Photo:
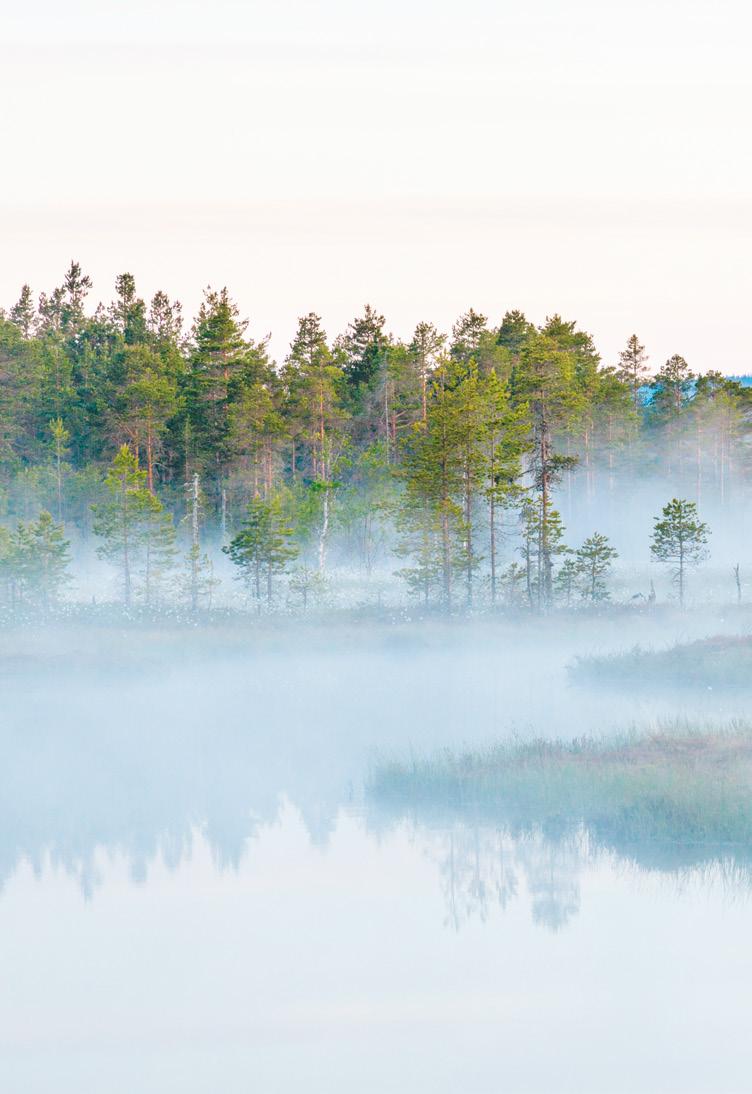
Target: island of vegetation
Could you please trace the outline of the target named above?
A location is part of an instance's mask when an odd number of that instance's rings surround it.
[[[548,740],[499,744],[483,751],[456,754],[448,751],[424,760],[380,762],[373,770],[368,785],[368,800],[380,809],[426,821],[451,815],[501,827],[515,835],[536,830],[556,839],[584,830],[595,845],[622,854],[692,864],[731,855],[748,869],[752,854],[752,730],[747,724],[733,724],[724,729],[672,726],[605,739],[581,738],[567,743]]]

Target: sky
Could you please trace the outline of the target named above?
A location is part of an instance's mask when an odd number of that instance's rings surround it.
[[[408,339],[417,321],[429,319],[445,330],[471,306],[497,323],[508,308],[522,308],[536,323],[557,312],[592,332],[608,364],[634,330],[646,345],[654,367],[680,352],[695,370],[752,371],[746,316],[751,296],[752,144],[747,137],[752,75],[747,57],[752,10],[740,0],[623,2],[540,0],[382,0],[378,5],[339,0],[158,0],[115,3],[104,0],[38,0],[4,10],[0,35],[0,136],[4,153],[0,181],[0,304],[11,305],[25,281],[37,291],[54,287],[73,257],[94,277],[96,299],[110,299],[117,273],[132,272],[143,296],[161,287],[193,313],[206,285],[227,285],[257,338],[271,332],[274,355],[282,359],[299,315],[315,309],[334,336],[369,302],[384,314],[393,334]]]

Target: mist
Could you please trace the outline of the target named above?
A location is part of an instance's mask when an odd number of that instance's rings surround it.
[[[2,769],[0,775],[0,907],[4,921],[3,962],[20,976],[28,965],[27,946],[46,970],[43,999],[23,973],[21,990],[0,996],[5,1040],[14,1046],[0,1067],[10,1089],[21,1073],[42,1091],[53,1057],[65,1090],[87,1085],[100,1067],[114,1075],[111,1090],[124,1091],[139,1081],[146,1058],[163,1084],[199,1091],[217,1074],[230,1091],[259,1076],[273,1089],[293,1089],[307,1067],[312,1089],[355,1082],[366,1059],[372,1068],[363,1088],[375,1091],[405,1078],[405,1060],[421,1059],[437,1090],[454,1088],[449,1048],[471,1039],[475,1090],[504,1044],[504,1072],[519,1089],[541,1090],[554,1079],[545,1060],[530,1064],[528,1041],[507,1029],[488,953],[509,985],[517,974],[513,946],[524,949],[530,1008],[543,992],[557,1023],[571,1006],[568,984],[576,966],[578,983],[595,992],[604,975],[629,994],[634,975],[625,951],[605,945],[616,923],[625,939],[640,922],[646,962],[670,929],[675,949],[691,946],[696,976],[728,968],[710,937],[686,933],[693,917],[719,915],[737,963],[746,929],[748,875],[728,847],[714,858],[652,848],[597,848],[587,833],[534,828],[512,834],[477,809],[379,801],[368,788],[384,760],[419,764],[449,751],[482,749],[498,742],[653,732],[668,724],[721,724],[750,717],[751,690],[720,696],[702,689],[627,690],[573,683],[567,668],[577,656],[619,652],[637,645],[662,650],[711,633],[734,635],[747,629],[750,614],[671,610],[526,619],[401,622],[295,620],[253,626],[51,622],[3,630]],[[601,1020],[601,1051],[588,1059],[586,1089],[595,1090],[607,1077],[608,1020],[620,1015],[621,1035],[637,1029],[638,1011],[625,1014],[623,994],[613,994]],[[659,1031],[661,1010],[678,1003],[666,981],[648,1005]],[[625,1089],[648,1073],[642,1051],[625,1068]],[[333,1051],[345,1020],[356,1047],[351,1054]],[[600,953],[600,971],[582,964],[584,939]],[[710,993],[690,1019],[702,1024],[718,1002]],[[559,1055],[577,1067],[577,1052],[565,1037]],[[424,1056],[426,1040],[440,1035],[447,1045]],[[726,1029],[740,1011],[729,993]],[[725,1057],[725,1075],[735,1076],[733,1055]],[[555,950],[547,939],[569,939]]]
[[[119,275],[111,303],[89,307],[90,277],[73,261],[59,287],[36,296],[28,285],[0,320],[0,915],[0,957],[13,989],[0,994],[3,1089],[120,1091],[371,1090],[733,1090],[743,1074],[741,1018],[752,859],[752,602],[748,575],[750,395],[746,380],[693,370],[679,354],[653,364],[636,334],[609,365],[586,330],[554,313],[538,324],[512,308],[496,320],[469,309],[445,333],[421,319],[408,340],[395,337],[372,305],[334,336],[309,311],[282,361],[252,332],[227,289],[208,289],[191,324],[166,291],[142,300],[132,274]],[[681,1041],[681,1060],[656,1055],[671,1038]],[[631,1049],[616,1078],[612,1062],[623,1042]]]

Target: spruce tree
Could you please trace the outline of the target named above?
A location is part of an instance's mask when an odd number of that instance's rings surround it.
[[[9,314],[10,319],[20,331],[24,339],[28,340],[33,336],[36,317],[36,311],[31,288],[28,284],[24,284],[17,302],[11,308]]]
[[[227,288],[217,291],[207,289],[192,331],[192,348],[186,381],[185,404],[193,450],[191,454],[198,462],[219,505],[225,468],[230,455],[229,446],[230,407],[242,382],[251,346],[245,337],[247,321],[241,319],[236,305],[231,299]]]

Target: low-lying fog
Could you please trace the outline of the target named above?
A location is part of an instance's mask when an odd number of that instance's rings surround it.
[[[276,818],[284,799],[299,809],[314,843],[324,843],[341,806],[357,807],[369,768],[378,758],[426,757],[439,749],[473,747],[513,736],[559,738],[606,734],[677,719],[720,722],[752,713],[752,697],[690,688],[681,693],[593,688],[570,682],[566,667],[578,655],[628,649],[638,643],[658,648],[710,633],[740,633],[745,617],[655,612],[599,618],[540,619],[523,625],[494,623],[367,627],[349,624],[327,631],[313,626],[253,632],[175,630],[156,639],[138,628],[22,632],[5,640],[15,653],[3,681],[0,783],[0,876],[7,880],[24,856],[40,868],[48,855],[79,876],[87,891],[93,886],[91,862],[98,847],[121,851],[131,859],[134,876],[142,878],[159,847],[175,862],[197,828],[205,831],[219,863],[238,863],[248,837]]]
[[[0,956],[6,989],[0,992],[0,1085],[9,1091],[186,1094],[355,1090],[376,1094],[392,1091],[731,1090],[744,1073],[741,1046],[749,975],[748,906],[723,860],[701,872],[651,871],[588,847],[587,834],[532,833],[517,838],[468,819],[424,826],[387,815],[363,797],[367,777],[378,757],[407,758],[508,738],[609,733],[675,718],[724,720],[751,713],[752,696],[724,697],[690,689],[678,696],[588,688],[568,682],[566,667],[575,656],[746,630],[748,616],[655,611],[526,621],[428,624],[177,628],[157,634],[139,626],[57,627],[4,632],[0,781]],[[681,1037],[682,1056],[668,1059],[664,1046]],[[616,1077],[612,1063],[627,1042],[632,1046]],[[697,994],[688,1005],[685,984],[690,971]]]

